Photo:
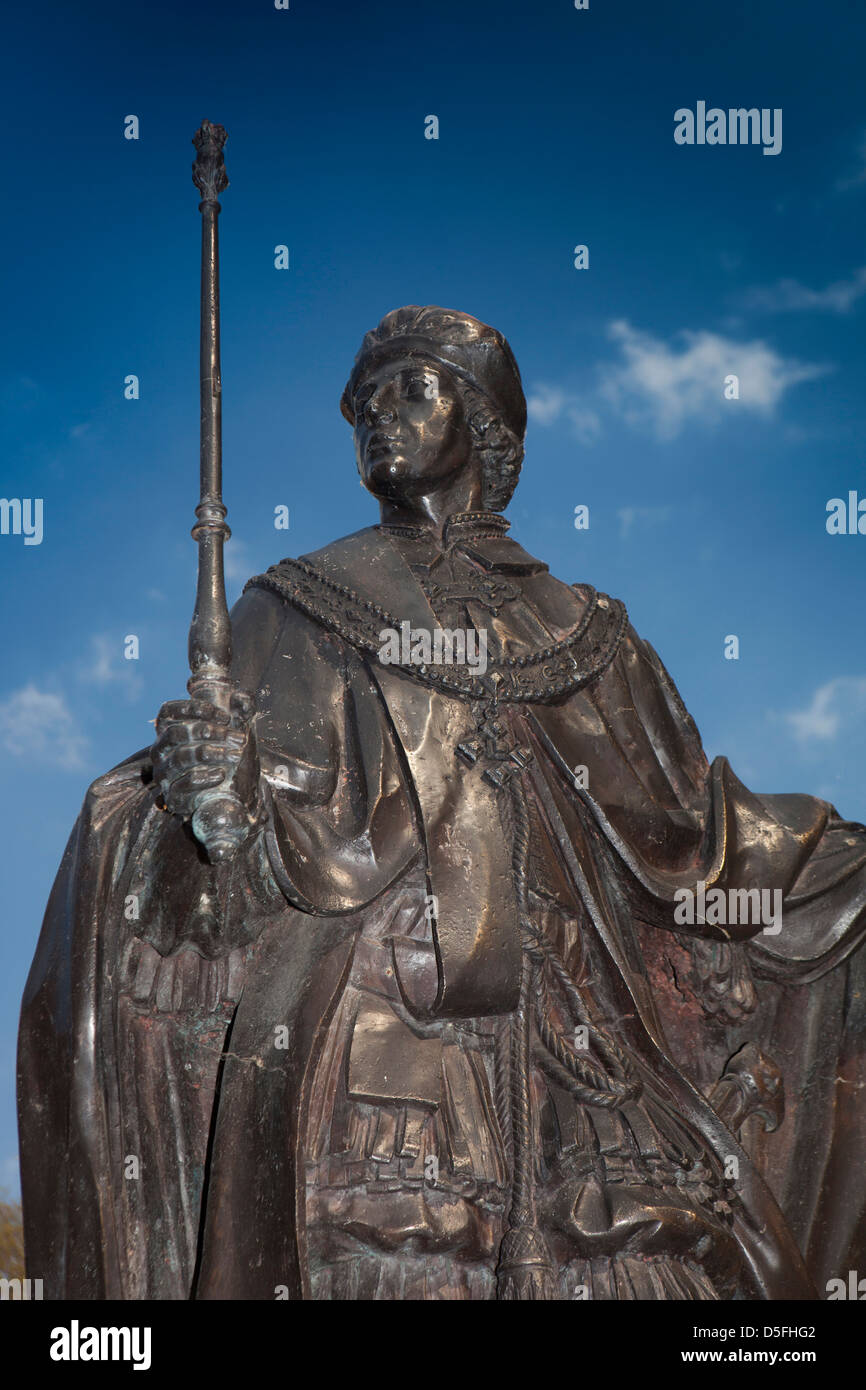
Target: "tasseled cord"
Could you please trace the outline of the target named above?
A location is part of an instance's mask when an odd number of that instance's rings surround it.
[[[497,1269],[497,1297],[499,1301],[550,1300],[556,1299],[556,1283],[552,1260],[544,1237],[537,1225],[534,1185],[534,1149],[530,1089],[530,1038],[535,964],[530,953],[524,950],[519,1006],[510,1019],[510,1082],[509,1089],[513,1174],[508,1226],[501,1244]],[[514,809],[514,871],[519,907],[526,911],[526,880],[529,850],[529,814],[520,778],[514,777],[512,784],[512,802]]]
[[[537,1225],[534,1194],[533,1151],[529,1081],[529,1052],[533,963],[524,955],[520,1000],[517,1009],[510,1022],[511,1066],[510,1091],[513,1144],[513,1171],[512,1196],[507,1229],[501,1244],[497,1269],[497,1298],[502,1301],[551,1300],[556,1296],[552,1260],[544,1237]]]

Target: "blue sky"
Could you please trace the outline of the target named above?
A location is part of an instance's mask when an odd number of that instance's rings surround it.
[[[234,535],[228,550],[232,599],[250,574],[376,520],[374,503],[359,488],[339,395],[363,332],[401,303],[437,303],[469,311],[505,332],[520,363],[530,405],[526,465],[510,514],[515,535],[565,580],[586,580],[621,597],[674,676],[713,756],[722,752],[755,791],[807,791],[832,799],[847,818],[866,821],[866,652],[864,642],[866,535],[827,535],[827,500],[866,488],[864,449],[866,122],[862,83],[866,10],[843,1],[708,5],[595,0],[582,12],[569,0],[441,0],[432,6],[292,0],[288,12],[264,2],[7,8],[0,46],[5,204],[0,226],[5,331],[0,349],[2,496],[44,499],[43,543],[1,534],[0,794],[5,916],[0,977],[0,1184],[17,1189],[13,1059],[19,1002],[54,872],[89,781],[149,740],[160,703],[183,694],[196,562],[189,530],[197,497],[199,228],[190,139],[204,115],[229,127],[222,239],[225,494]],[[774,157],[755,146],[677,146],[673,112],[697,105],[783,109],[783,149]],[[290,507],[290,532],[274,530],[274,507]],[[140,660],[123,660],[126,635],[139,636]],[[573,268],[574,245],[589,246],[589,270]],[[124,116],[139,116],[140,139],[124,140]],[[275,245],[289,245],[290,269],[274,269]],[[124,400],[124,377],[140,377],[140,399]],[[740,637],[740,660],[724,660],[724,638]],[[739,376],[740,399],[724,400],[724,378]],[[590,506],[589,530],[574,529],[576,505]],[[439,140],[423,138],[427,115],[439,116]]]

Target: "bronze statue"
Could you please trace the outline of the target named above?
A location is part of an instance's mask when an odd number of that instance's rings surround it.
[[[527,412],[517,366],[503,335],[465,313],[412,305],[392,311],[364,339],[342,397],[363,483],[381,504],[381,522],[250,580],[232,615],[233,661],[222,683],[161,707],[155,743],[92,784],[57,878],[25,997],[19,1058],[23,1192],[29,1267],[51,1297],[154,1299],[817,1299],[830,1279],[866,1267],[864,1067],[866,831],[814,797],[752,794],[721,757],[708,766],[696,728],[655,651],[631,629],[623,604],[583,583],[563,584],[511,537],[503,515],[519,477]]]

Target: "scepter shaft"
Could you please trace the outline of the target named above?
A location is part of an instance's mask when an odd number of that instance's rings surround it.
[[[237,686],[231,677],[232,641],[224,578],[223,545],[230,536],[222,494],[222,465],[218,219],[220,208],[218,196],[228,185],[223,156],[226,130],[205,120],[193,139],[198,154],[193,165],[193,180],[203,197],[199,205],[202,218],[200,377],[200,498],[192,534],[198,545],[198,577],[195,609],[189,633],[190,695],[213,705],[229,716],[232,697]],[[214,864],[231,858],[249,834],[250,818],[244,805],[233,789],[229,773],[218,787],[202,791],[196,799],[191,828]]]
[[[222,434],[220,345],[219,262],[218,216],[221,208],[217,195],[228,186],[223,155],[226,131],[205,120],[193,140],[198,152],[193,168],[193,180],[203,196],[199,206],[202,217],[200,363],[200,500],[196,509],[197,523],[191,532],[199,547],[198,580],[196,606],[189,636],[189,664],[193,676],[227,677],[231,666],[231,630],[225,593],[223,554],[224,543],[230,536],[222,494]]]

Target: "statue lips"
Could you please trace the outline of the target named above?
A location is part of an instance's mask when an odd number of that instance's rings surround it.
[[[366,456],[371,460],[382,455],[391,453],[401,442],[399,439],[377,433],[372,436],[365,450]]]

